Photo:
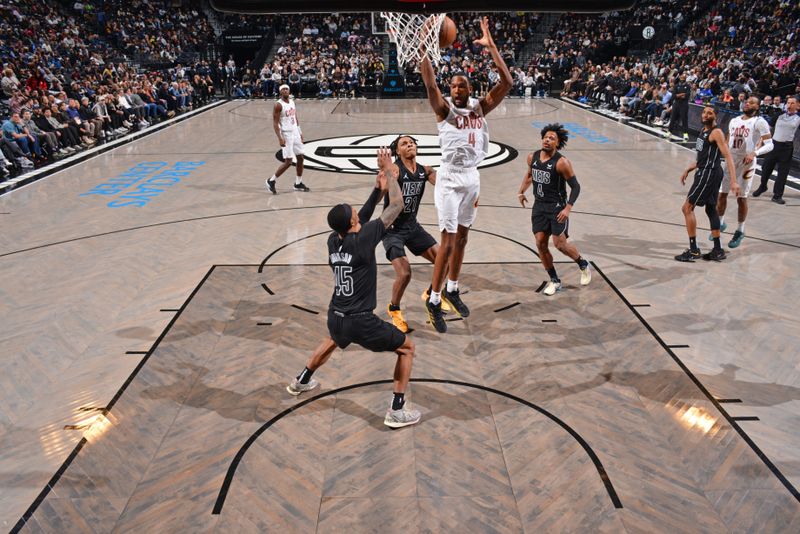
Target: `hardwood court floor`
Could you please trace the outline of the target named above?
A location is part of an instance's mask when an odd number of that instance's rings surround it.
[[[724,264],[678,264],[671,259],[686,246],[679,208],[686,190],[676,181],[691,152],[556,101],[510,101],[490,115],[491,139],[520,152],[517,158],[482,170],[481,207],[462,276],[474,314],[440,337],[423,324],[419,295],[431,273],[419,264],[405,300],[418,348],[414,377],[409,400],[424,411],[420,426],[391,433],[380,424],[389,390],[381,383],[336,392],[293,411],[266,428],[240,458],[219,514],[211,514],[233,460],[251,435],[296,402],[283,389],[324,331],[324,312],[330,292],[324,245],[326,207],[338,202],[362,203],[374,181],[369,175],[307,170],[308,195],[289,191],[291,176],[281,178],[277,197],[262,189],[276,162],[269,104],[233,102],[0,198],[2,294],[0,401],[0,522],[10,529],[25,515],[25,531],[309,531],[371,530],[396,517],[398,527],[435,532],[455,525],[475,531],[798,531],[800,507],[791,490],[800,486],[800,378],[797,307],[800,284],[793,275],[800,245],[796,224],[798,199],[789,190],[787,207],[752,198],[745,242]],[[515,205],[526,153],[537,147],[540,123],[559,119],[577,133],[566,149],[583,187],[571,224],[572,239],[598,269],[591,286],[578,289],[574,264],[558,264],[569,288],[550,300],[534,291],[545,276],[532,251],[528,211]],[[298,111],[306,140],[399,133],[435,134],[434,119],[422,101],[299,101]],[[322,391],[390,378],[391,358],[349,349],[320,372]],[[148,197],[142,206],[107,207],[126,193],[104,185],[137,165],[151,176],[169,169],[187,173]],[[381,314],[393,276],[390,266],[381,266],[377,297]],[[423,224],[436,222],[430,199],[420,210]],[[597,464],[578,440],[543,410],[574,431],[596,456]]]

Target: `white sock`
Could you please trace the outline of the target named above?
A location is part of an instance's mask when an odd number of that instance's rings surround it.
[[[431,290],[430,297],[430,301],[432,305],[439,304],[441,301],[441,290],[440,292],[436,292]]]
[[[720,226],[721,228],[724,224],[724,216],[720,216]]]
[[[450,280],[448,277],[446,288],[448,292],[453,292],[458,290],[458,283],[457,279],[456,281]]]
[[[277,178],[277,176],[273,174],[271,178],[268,179],[268,181],[273,182],[275,182]]]
[[[745,226],[745,222],[743,221],[738,223],[738,231],[744,233]]]
[[[302,183],[302,177],[300,176],[296,176],[295,185],[298,185]]]

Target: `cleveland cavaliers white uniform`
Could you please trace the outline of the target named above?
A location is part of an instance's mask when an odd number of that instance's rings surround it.
[[[478,196],[480,192],[480,179],[477,167],[483,160],[488,152],[489,142],[488,126],[478,99],[469,97],[466,107],[462,109],[456,108],[449,97],[445,99],[451,108],[446,119],[438,123],[439,139],[442,155],[442,164],[438,170],[435,188],[435,203],[438,213],[440,230],[455,233],[458,225],[468,227],[472,225],[476,217]]]
[[[731,119],[728,128],[728,145],[735,168],[737,182],[741,189],[741,197],[746,198],[749,194],[755,172],[756,161],[755,157],[750,164],[743,163],[746,155],[755,152],[758,143],[764,135],[770,135],[770,128],[766,121],[760,116],[748,117],[742,115]],[[730,192],[730,179],[725,165],[723,179],[721,184],[720,193],[726,193]]]
[[[281,106],[280,120],[279,125],[281,133],[285,141],[285,145],[282,149],[282,154],[285,161],[293,158],[297,155],[304,155],[304,150],[300,130],[296,118],[296,110],[295,103],[292,99],[288,103],[280,99],[278,101]]]

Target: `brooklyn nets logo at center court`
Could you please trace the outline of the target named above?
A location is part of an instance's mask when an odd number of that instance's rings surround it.
[[[336,137],[305,142],[305,168],[324,171],[357,174],[373,174],[377,173],[376,160],[376,150],[381,147],[388,147],[398,134],[393,133],[371,135]],[[437,135],[410,133],[418,142],[417,163],[437,167],[441,164],[441,152]],[[484,168],[502,164],[513,160],[519,155],[516,149],[502,143],[490,142],[488,153],[478,168]],[[276,158],[281,159],[281,152],[277,151]]]

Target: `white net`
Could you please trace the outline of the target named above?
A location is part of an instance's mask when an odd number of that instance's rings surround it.
[[[387,28],[391,41],[397,44],[398,62],[403,66],[412,60],[420,62],[426,53],[434,65],[440,61],[441,57],[439,45],[439,33],[446,14],[425,15],[389,12],[381,12],[381,16],[387,21]]]

